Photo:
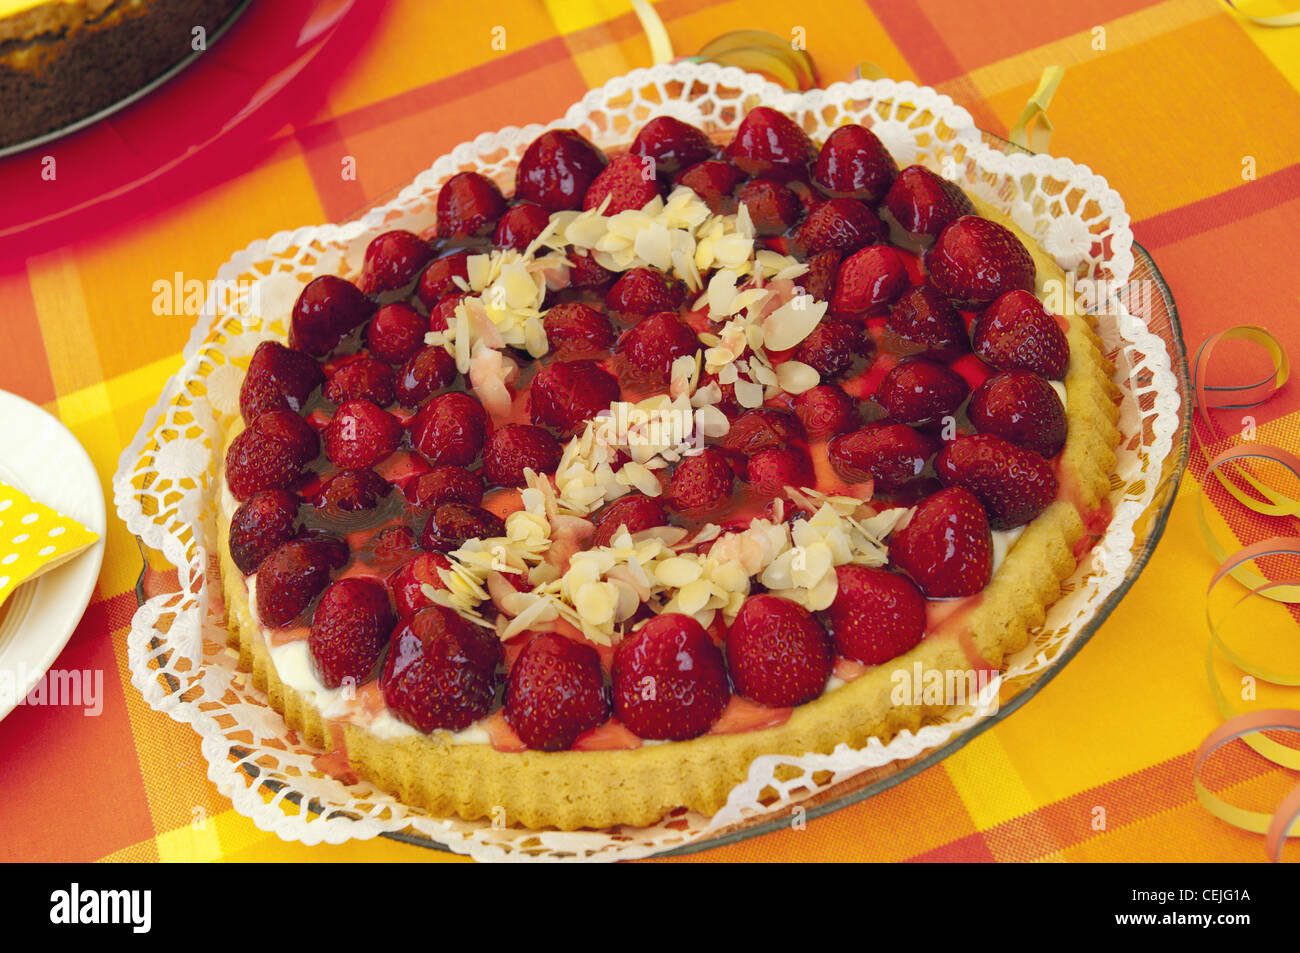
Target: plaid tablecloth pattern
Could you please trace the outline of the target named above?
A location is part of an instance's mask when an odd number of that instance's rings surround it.
[[[1101,172],[1126,199],[1138,240],[1151,251],[1174,293],[1190,346],[1232,323],[1263,323],[1300,356],[1300,313],[1293,241],[1300,216],[1300,31],[1251,27],[1213,0],[888,0],[809,2],[664,0],[656,5],[678,53],[692,53],[721,31],[743,27],[803,32],[824,84],[847,77],[859,60],[875,61],[892,77],[933,85],[967,108],[985,129],[1005,135],[1047,64],[1069,70],[1050,110],[1056,129],[1051,149]],[[0,386],[43,405],[69,425],[95,460],[106,494],[119,456],[178,361],[193,318],[154,316],[153,283],[177,273],[206,280],[234,249],[283,228],[338,219],[418,173],[435,156],[486,129],[553,119],[590,87],[650,61],[649,45],[625,0],[521,0],[468,5],[401,0],[389,8],[359,57],[343,64],[324,111],[281,133],[266,161],[136,225],[82,241],[0,272],[0,313],[7,339],[0,349]],[[1029,705],[945,761],[872,799],[806,825],[690,856],[691,860],[1264,860],[1263,840],[1221,824],[1195,801],[1190,774],[1193,751],[1219,719],[1204,683],[1204,589],[1214,568],[1195,526],[1196,467],[1180,489],[1164,540],[1136,586],[1082,652]],[[209,782],[195,734],[146,706],[128,680],[125,643],[141,561],[132,535],[110,516],[106,555],[94,600],[56,667],[104,671],[104,710],[94,718],[75,708],[21,707],[0,723],[0,758],[6,783],[0,814],[0,860],[451,860],[455,857],[387,840],[314,847],[283,843],[235,813]],[[1237,743],[1211,764],[1206,783],[1243,806],[1268,810],[1296,779]],[[1258,600],[1243,607],[1240,632],[1296,659],[1297,621],[1285,608]],[[1255,414],[1261,440],[1297,450],[1300,398],[1289,387]],[[1245,542],[1276,532],[1214,492],[1211,518],[1221,532]],[[1224,373],[1249,380],[1254,366],[1225,348]],[[343,156],[355,157],[356,180],[339,175]],[[1297,698],[1278,692],[1275,703],[1296,707]]]

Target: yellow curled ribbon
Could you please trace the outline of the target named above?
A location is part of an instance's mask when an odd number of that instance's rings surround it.
[[[1300,785],[1290,792],[1272,815],[1237,808],[1207,790],[1198,774],[1212,751],[1238,738],[1272,763],[1300,771],[1300,752],[1261,734],[1269,730],[1300,731],[1300,711],[1284,709],[1239,713],[1230,702],[1213,670],[1216,652],[1247,674],[1268,683],[1286,687],[1300,686],[1300,673],[1285,672],[1253,661],[1224,641],[1220,629],[1241,603],[1256,596],[1290,604],[1300,603],[1300,579],[1269,579],[1248,567],[1262,557],[1300,554],[1300,503],[1270,486],[1248,469],[1246,460],[1274,462],[1300,480],[1300,458],[1280,448],[1252,441],[1238,442],[1212,454],[1207,445],[1228,442],[1209,412],[1213,409],[1246,409],[1264,404],[1289,377],[1289,361],[1276,337],[1258,326],[1238,326],[1210,336],[1197,351],[1192,368],[1194,409],[1193,436],[1207,468],[1197,498],[1197,521],[1206,546],[1220,564],[1206,589],[1206,617],[1210,635],[1205,660],[1207,681],[1218,710],[1227,721],[1203,741],[1194,759],[1193,778],[1197,797],[1211,813],[1237,828],[1267,835],[1266,846],[1272,860],[1279,860],[1285,838],[1300,835]],[[1241,504],[1261,515],[1292,520],[1293,534],[1273,536],[1231,552],[1213,533],[1206,515],[1206,483],[1212,476]],[[1209,361],[1217,344],[1228,339],[1245,340],[1260,346],[1270,358],[1273,372],[1260,381],[1243,385],[1211,385],[1206,382]],[[1210,608],[1210,595],[1217,585],[1228,576],[1243,584],[1248,590],[1216,620]],[[1225,395],[1219,403],[1211,403],[1210,393]],[[1243,481],[1254,493],[1242,488],[1235,480]]]
[[[1041,153],[1049,151],[1051,133],[1055,129],[1046,112],[1065,73],[1065,68],[1061,66],[1048,66],[1042,72],[1038,86],[1028,101],[1008,135],[1009,140],[1022,148]],[[1033,129],[1028,128],[1032,122]]]
[[[1245,810],[1230,804],[1208,790],[1200,779],[1201,768],[1215,750],[1236,739],[1246,740],[1250,735],[1271,730],[1300,733],[1300,712],[1287,709],[1269,709],[1236,716],[1217,728],[1202,742],[1193,759],[1193,778],[1197,797],[1211,813],[1237,828],[1266,835],[1266,846],[1270,859],[1276,862],[1280,860],[1284,838],[1300,835],[1300,785],[1290,791],[1273,814]]]
[[[634,12],[638,18],[650,44],[653,61],[655,65],[671,62],[673,58],[673,51],[666,27],[658,14],[647,0],[630,0]]]
[[[1244,8],[1246,4],[1238,0],[1234,4],[1233,0],[1220,0],[1220,4],[1236,16],[1260,26],[1279,28],[1300,25],[1300,11],[1283,14],[1263,16],[1248,13]]]

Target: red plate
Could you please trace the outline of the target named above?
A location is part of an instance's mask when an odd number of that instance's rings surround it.
[[[5,197],[0,226],[0,260],[26,258],[108,227],[144,217],[178,196],[188,196],[243,172],[267,152],[274,134],[293,118],[313,115],[332,79],[368,35],[383,5],[344,0],[271,0],[251,3],[210,49],[161,86],[125,108],[118,104],[110,116],[70,134],[0,159],[0,194]]]

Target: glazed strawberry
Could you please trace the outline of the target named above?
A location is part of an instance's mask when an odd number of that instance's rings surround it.
[[[284,409],[301,412],[311,394],[325,379],[319,363],[307,354],[286,347],[274,341],[263,341],[254,352],[241,389],[240,398],[241,414],[249,423],[265,410]]]
[[[620,391],[618,381],[593,360],[556,361],[542,368],[534,378],[530,390],[530,408],[532,423],[549,427],[565,438],[583,430],[587,420],[608,409],[611,403],[619,399]]]
[[[302,469],[319,454],[319,437],[304,419],[289,410],[273,410],[261,414],[231,442],[226,457],[226,481],[235,500],[245,501],[255,492],[266,489],[285,489],[295,480]]]
[[[695,164],[678,173],[673,181],[673,186],[687,186],[716,214],[730,214],[735,208],[734,190],[745,178],[744,174],[731,163],[710,159]]]
[[[367,248],[364,259],[360,289],[367,294],[373,295],[406,287],[414,281],[434,254],[428,242],[413,233],[403,230],[393,230],[377,236]]]
[[[454,239],[478,237],[490,234],[506,210],[505,200],[495,182],[478,173],[470,171],[458,173],[450,178],[439,191],[436,204],[437,220],[437,236],[441,239]]]
[[[991,434],[976,434],[959,437],[939,454],[935,461],[936,472],[944,485],[961,487],[971,492],[983,506],[993,529],[1009,529],[1026,524],[1042,512],[1056,497],[1058,483],[1052,465],[1037,454]]]
[[[240,571],[246,574],[256,573],[260,564],[275,548],[296,536],[300,500],[296,494],[283,490],[263,490],[255,493],[235,511],[231,518],[228,541],[231,558]]]
[[[483,495],[483,481],[478,475],[461,466],[443,465],[432,468],[428,473],[422,474],[406,485],[405,494],[409,502],[423,508],[432,508],[442,503],[455,502],[477,507],[481,502]]]
[[[795,238],[806,257],[831,249],[846,253],[850,253],[885,240],[888,231],[875,212],[856,200],[845,198],[832,198],[818,205],[799,228]]]
[[[456,291],[442,296],[429,308],[429,330],[433,332],[443,332],[456,323],[456,311],[461,304],[469,295],[465,292]]]
[[[859,420],[856,402],[837,386],[829,383],[814,387],[794,397],[792,401],[793,409],[811,439],[820,439],[853,429]]]
[[[611,705],[599,654],[591,646],[555,633],[541,633],[528,642],[511,667],[504,697],[505,718],[526,746],[534,750],[559,751],[570,748],[579,735],[605,722],[610,715]]]
[[[342,514],[373,510],[392,489],[391,485],[371,469],[342,471],[330,478],[321,489],[313,502],[318,511],[327,518]]]
[[[569,250],[569,287],[577,290],[588,289],[597,290],[606,288],[613,283],[617,276],[615,272],[608,269],[598,263],[593,255],[580,252],[579,248]]]
[[[489,434],[483,452],[483,473],[487,481],[498,486],[516,487],[525,485],[525,470],[530,469],[537,474],[554,474],[564,449],[550,432],[540,427],[523,424],[507,424]]]
[[[505,536],[505,527],[499,517],[489,511],[478,507],[453,502],[439,504],[433,511],[420,537],[421,546],[429,551],[453,552],[471,539],[487,539]]]
[[[456,379],[457,371],[455,360],[445,348],[439,345],[423,348],[407,360],[397,371],[395,376],[396,396],[405,407],[416,407],[433,394],[451,385]]]
[[[837,273],[843,258],[843,253],[835,248],[808,256],[807,262],[808,271],[797,280],[805,293],[817,300],[830,302],[833,296]]]
[[[240,411],[243,418],[247,423],[263,413],[274,410],[290,410],[287,399],[268,374],[264,371],[260,373],[251,373],[246,374],[241,385],[239,397]]]
[[[330,584],[325,590],[313,613],[307,642],[316,673],[326,689],[337,688],[351,678],[355,687],[363,683],[373,674],[387,643],[395,622],[387,591],[381,583],[366,578],[345,578]]]
[[[987,517],[977,498],[963,487],[948,487],[920,502],[908,523],[892,533],[889,546],[890,561],[910,575],[929,599],[974,595],[986,586],[992,574],[992,540]]]
[[[667,115],[650,119],[638,133],[629,150],[632,155],[652,159],[657,173],[663,176],[671,177],[681,170],[713,156],[715,146],[704,132],[689,124]]]
[[[571,359],[597,356],[607,352],[614,345],[614,334],[605,315],[586,305],[576,302],[558,304],[550,309],[543,316],[543,326],[552,352],[562,359]]]
[[[510,207],[501,217],[493,234],[493,243],[496,247],[524,252],[535,238],[542,233],[549,222],[549,213],[539,205],[529,202],[520,202]]]
[[[480,454],[490,426],[487,413],[476,399],[465,393],[453,391],[429,399],[409,424],[412,445],[423,454],[433,466],[449,464],[464,466],[473,463]]]
[[[355,286],[338,276],[326,275],[317,278],[307,284],[296,301],[291,316],[289,343],[291,348],[319,357],[325,355],[337,345],[342,338],[358,327],[371,316],[376,306]]]
[[[463,290],[454,280],[458,278],[468,281],[467,263],[469,256],[468,252],[461,251],[433,260],[421,275],[416,291],[417,297],[431,313],[436,304],[445,296],[459,293]]]
[[[285,542],[265,557],[258,569],[255,599],[258,621],[273,628],[286,626],[301,614],[330,580],[330,569],[342,568],[349,556],[347,544],[336,537],[316,536]]]
[[[868,665],[885,663],[909,650],[921,641],[926,627],[926,602],[918,589],[907,577],[887,570],[850,563],[836,567],[837,592],[834,601],[820,616],[831,636],[836,650],[843,656]]]
[[[737,196],[738,203],[746,206],[756,233],[761,236],[781,235],[797,222],[802,212],[802,205],[796,195],[778,181],[760,178],[752,180],[743,186]]]
[[[447,589],[439,574],[439,569],[450,570],[451,563],[443,553],[421,553],[393,572],[388,581],[399,618],[407,621],[419,611],[435,604],[424,591],[423,586],[429,586],[435,589]]]
[[[704,734],[719,718],[729,699],[728,680],[723,656],[703,627],[691,616],[673,613],[656,616],[621,641],[615,652],[611,673],[614,710],[619,720],[638,736],[645,739],[684,740]]]
[[[429,320],[404,303],[392,303],[378,308],[366,332],[367,345],[371,356],[390,364],[399,364],[411,357],[424,346],[424,336],[430,330]]]
[[[796,348],[794,358],[815,368],[824,380],[831,380],[844,374],[852,368],[864,366],[863,361],[870,358],[873,348],[873,342],[864,325],[852,319],[827,314]]]
[[[930,284],[914,287],[902,296],[890,311],[886,325],[890,346],[900,354],[926,354],[937,360],[951,362],[970,350],[969,340],[963,320],[948,298]]]
[[[977,309],[986,306],[1008,291],[1017,290],[1033,291],[1035,285],[1036,269],[1032,256],[1010,230],[994,221],[967,214],[948,225],[940,234],[925,260],[929,280],[960,308]]]
[[[521,159],[516,171],[515,198],[535,202],[549,212],[581,208],[584,195],[605,165],[605,158],[590,142],[573,130],[560,129],[544,132],[530,144]]]
[[[972,393],[967,412],[970,421],[980,433],[991,433],[1047,458],[1055,457],[1064,446],[1067,435],[1067,421],[1064,407],[1055,389],[1043,378],[1029,371],[1014,370],[1000,372],[990,377]]]
[[[835,658],[831,642],[825,630],[804,607],[790,600],[767,594],[750,596],[741,608],[727,634],[725,643],[727,664],[737,695],[770,707],[796,706],[821,695],[832,672]]]
[[[691,519],[703,518],[718,512],[730,500],[735,473],[724,452],[714,447],[706,447],[700,454],[686,457],[677,465],[670,480],[666,496],[667,501],[674,510]]]
[[[679,357],[694,355],[701,347],[695,331],[681,321],[676,313],[665,311],[645,317],[621,336],[616,347],[617,354],[631,372],[633,379],[639,383],[665,383],[669,380],[672,363]]]
[[[923,358],[909,358],[898,363],[882,379],[874,396],[876,400],[894,422],[909,424],[922,424],[954,414],[967,395],[968,387],[964,379],[948,366]]]
[[[650,268],[636,268],[623,273],[611,286],[605,297],[605,309],[619,320],[632,324],[640,317],[663,311],[676,311],[684,302],[686,290],[682,282],[673,280],[663,273]]]
[[[1005,370],[1028,370],[1048,379],[1063,380],[1069,361],[1069,346],[1067,338],[1058,321],[1031,292],[1023,290],[1017,290],[1001,295],[978,318],[973,328],[972,347],[978,356],[993,367]]]
[[[770,497],[783,494],[786,486],[798,488],[811,487],[815,479],[812,462],[807,451],[796,447],[781,447],[763,450],[749,458],[746,465],[746,477],[755,493],[762,497]]]
[[[604,168],[589,187],[583,200],[584,210],[598,209],[608,198],[609,202],[602,214],[611,216],[623,211],[638,210],[659,196],[659,191],[654,163],[636,155],[625,154],[615,158]]]
[[[796,417],[773,408],[761,407],[743,413],[732,422],[728,433],[721,438],[721,444],[726,449],[747,457],[766,449],[787,446],[793,442],[802,442],[805,436],[803,427]]]
[[[337,466],[347,469],[359,469],[373,466],[397,449],[403,433],[402,425],[393,416],[368,400],[348,401],[337,409],[324,434],[325,455]]]
[[[393,372],[389,366],[366,355],[359,355],[339,365],[330,376],[323,389],[324,396],[333,403],[342,404],[352,400],[367,400],[381,407],[391,404],[395,398]]]
[[[806,133],[787,115],[769,107],[761,106],[753,109],[745,116],[725,151],[728,160],[744,172],[752,176],[765,176],[783,181],[807,178],[809,164],[817,157],[816,147]]]
[[[495,699],[502,648],[495,632],[472,624],[449,609],[432,605],[399,624],[392,634],[379,684],[386,704],[396,717],[426,734],[438,729],[459,731],[488,714]]]
[[[857,124],[847,124],[838,127],[827,137],[812,169],[810,180],[829,196],[860,199],[875,204],[887,193],[898,172],[897,165],[887,149],[869,129]]]
[[[625,527],[630,534],[635,534],[644,530],[668,524],[668,514],[661,499],[648,497],[640,493],[632,493],[610,503],[596,514],[593,521],[596,527],[591,543],[592,548],[608,546],[621,528]]]
[[[879,491],[890,491],[919,478],[927,463],[939,450],[939,443],[929,436],[903,424],[890,424],[877,422],[855,431],[839,435],[830,442],[827,449],[829,461],[835,472],[849,484],[874,479]]]
[[[945,227],[961,216],[975,214],[974,206],[963,190],[957,185],[942,178],[923,166],[914,165],[901,170],[885,197],[885,204],[890,213],[903,229],[915,235],[937,236]]]
[[[900,255],[888,245],[871,245],[856,252],[841,263],[835,279],[834,292],[830,300],[830,312],[844,315],[862,312],[894,300],[908,287],[907,270]]]

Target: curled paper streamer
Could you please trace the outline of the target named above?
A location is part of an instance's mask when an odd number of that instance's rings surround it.
[[[673,58],[673,49],[665,25],[648,0],[630,0],[633,9],[638,18],[650,44],[654,65],[671,62]]]
[[[1205,739],[1194,758],[1193,777],[1197,798],[1216,817],[1243,830],[1266,834],[1266,847],[1272,860],[1279,860],[1285,838],[1300,835],[1300,784],[1291,791],[1272,815],[1237,808],[1207,790],[1199,778],[1200,769],[1212,751],[1238,738],[1274,764],[1300,771],[1300,750],[1289,748],[1261,734],[1267,730],[1300,731],[1300,711],[1279,709],[1239,714],[1222,689],[1214,671],[1214,654],[1220,653],[1242,672],[1269,683],[1289,687],[1300,686],[1300,673],[1289,673],[1251,660],[1224,642],[1220,629],[1241,602],[1256,596],[1290,604],[1300,603],[1300,579],[1269,580],[1248,566],[1263,556],[1300,555],[1300,534],[1267,538],[1231,553],[1210,529],[1205,509],[1206,492],[1202,483],[1197,502],[1197,518],[1202,538],[1220,565],[1207,588],[1206,618],[1211,636],[1205,658],[1207,681],[1218,710],[1228,720]],[[1199,348],[1193,362],[1192,377],[1195,411],[1211,441],[1222,442],[1226,439],[1209,412],[1213,409],[1247,409],[1264,403],[1289,377],[1289,361],[1279,342],[1264,328],[1240,325],[1211,336]],[[1262,481],[1248,469],[1245,460],[1273,461],[1300,480],[1300,458],[1278,447],[1252,442],[1238,443],[1211,455],[1204,434],[1193,423],[1195,442],[1206,463],[1205,480],[1213,476],[1241,504],[1265,517],[1300,517],[1300,503]],[[1207,385],[1207,365],[1217,343],[1230,339],[1245,340],[1260,346],[1270,358],[1273,372],[1262,380],[1246,385]],[[1248,589],[1217,621],[1209,608],[1210,594],[1222,579],[1230,576]],[[1209,393],[1232,395],[1219,403],[1210,403]],[[1244,481],[1258,496],[1242,488],[1231,477]]]
[[[1300,11],[1285,14],[1261,16],[1249,13],[1245,8],[1252,5],[1241,0],[1220,0],[1221,5],[1237,16],[1257,25],[1268,27],[1286,27],[1300,25]]]
[[[800,45],[796,35],[786,38],[761,30],[747,29],[727,32],[711,40],[694,56],[681,58],[690,62],[713,62],[764,75],[789,90],[805,91],[816,86],[816,73],[810,56]],[[664,23],[648,0],[629,0],[650,43],[652,55],[656,64],[673,61],[673,51]]]
[[[869,60],[863,60],[857,66],[851,78],[872,80],[886,78],[887,74],[879,65]]]
[[[1275,862],[1279,859],[1285,837],[1300,835],[1300,785],[1291,791],[1272,815],[1243,809],[1230,804],[1208,790],[1200,779],[1200,772],[1206,760],[1218,748],[1238,738],[1245,740],[1253,734],[1269,730],[1300,732],[1300,711],[1281,709],[1269,709],[1237,716],[1224,723],[1207,737],[1198,749],[1193,761],[1193,778],[1197,797],[1212,814],[1240,829],[1266,834],[1266,848],[1271,859]]]
[[[789,90],[803,91],[813,88],[818,80],[810,55],[800,47],[798,36],[783,37],[763,30],[746,29],[725,33],[706,43],[694,59],[738,67],[744,70],[763,74]]]
[[[1065,73],[1065,68],[1060,66],[1048,66],[1043,71],[1037,88],[1028,101],[1008,135],[1009,140],[1020,147],[1036,152],[1045,152],[1049,150],[1051,132],[1055,129],[1046,113],[1048,107]],[[1033,122],[1033,130],[1028,128]]]

